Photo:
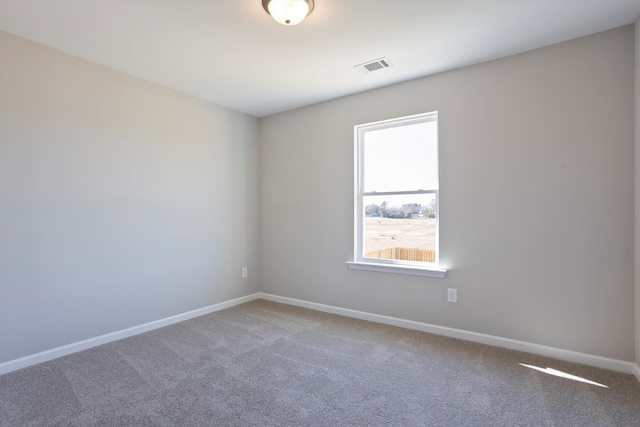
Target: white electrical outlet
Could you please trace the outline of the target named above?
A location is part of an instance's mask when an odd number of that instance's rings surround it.
[[[447,299],[448,302],[453,303],[457,303],[457,289],[453,288],[448,288]]]
[[[248,271],[247,267],[243,267],[242,270],[242,278],[247,278],[248,276]]]

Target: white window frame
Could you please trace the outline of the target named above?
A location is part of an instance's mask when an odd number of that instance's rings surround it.
[[[366,132],[375,131],[391,128],[434,121],[438,124],[438,111],[397,118],[364,124],[354,126],[354,229],[354,260],[347,262],[349,268],[353,269],[444,278],[447,270],[440,267],[439,261],[440,257],[439,238],[439,183],[437,188],[412,191],[368,192],[364,192],[364,137]],[[404,195],[408,194],[435,194],[436,206],[435,262],[431,263],[373,258],[367,258],[364,254],[364,211],[363,200],[365,196]],[[436,158],[436,164],[439,170],[439,158]],[[435,153],[439,152],[439,142]]]

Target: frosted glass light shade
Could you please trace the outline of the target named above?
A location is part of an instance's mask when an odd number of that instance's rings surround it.
[[[313,0],[263,0],[262,3],[266,11],[280,24],[289,26],[298,24],[300,22],[313,10],[314,5]]]

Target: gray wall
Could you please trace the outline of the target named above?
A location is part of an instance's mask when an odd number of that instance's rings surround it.
[[[635,122],[635,341],[636,363],[640,365],[640,17],[635,24]]]
[[[0,33],[0,358],[2,362],[253,293],[257,290],[257,119],[207,103],[5,33]],[[241,267],[249,266],[250,278],[241,280]]]
[[[260,251],[261,291],[305,300],[494,335],[629,361],[634,360],[634,222],[634,27],[629,26],[506,58],[391,86],[264,118],[260,122]],[[353,125],[435,110],[439,110],[441,163],[441,239],[442,263],[451,270],[445,279],[439,279],[350,270],[344,262],[353,257]],[[446,287],[458,288],[458,304],[446,303]]]

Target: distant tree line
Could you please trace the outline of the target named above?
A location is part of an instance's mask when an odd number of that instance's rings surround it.
[[[422,216],[430,218],[435,218],[435,201],[430,202],[428,205],[424,206],[418,203],[414,203],[404,204],[400,207],[389,206],[389,202],[385,201],[380,204],[381,205],[372,204],[365,206],[365,216],[372,217],[397,218],[410,218],[414,215]]]

